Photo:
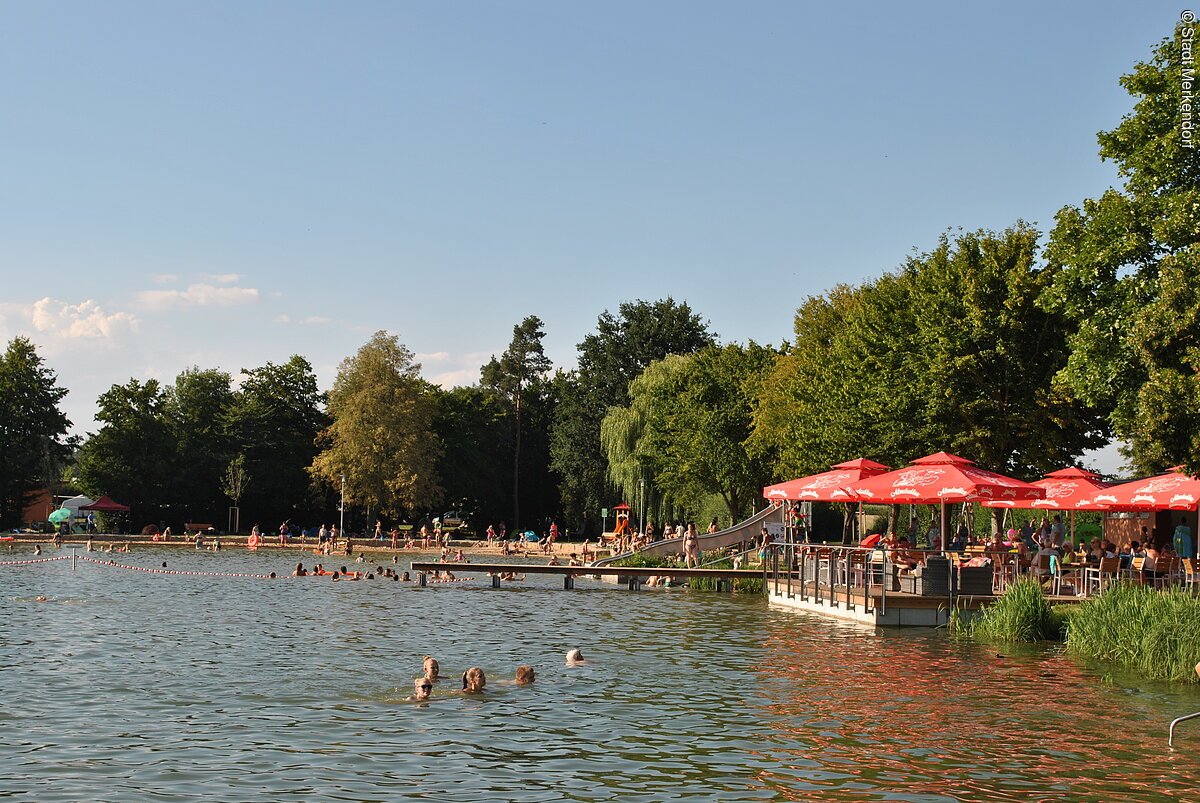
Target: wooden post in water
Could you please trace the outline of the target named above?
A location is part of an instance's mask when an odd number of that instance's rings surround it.
[[[498,589],[501,585],[501,580],[499,574],[492,574],[492,588]]]
[[[573,575],[564,575],[564,590],[572,590],[574,587],[574,579]]]
[[[420,587],[427,587],[427,574],[424,572],[418,572],[418,582]]]

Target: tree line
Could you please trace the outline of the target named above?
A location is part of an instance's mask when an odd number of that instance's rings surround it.
[[[627,301],[602,314],[578,346],[575,369],[555,369],[543,351],[543,322],[532,315],[515,324],[508,349],[482,366],[477,384],[445,390],[428,383],[398,336],[380,331],[340,365],[332,389],[323,393],[303,356],[231,374],[197,367],[182,372],[171,385],[135,380],[109,389],[97,400],[97,432],[75,438],[58,406],[66,392],[26,338],[11,341],[0,363],[0,524],[16,526],[29,491],[46,486],[110,495],[132,506],[138,522],[225,521],[226,508],[236,503],[245,522],[331,521],[344,488],[348,524],[368,529],[376,518],[413,522],[447,508],[468,510],[477,522],[543,530],[552,518],[576,533],[596,533],[603,509],[624,500],[653,520],[738,518],[752,511],[763,485],[863,455],[895,466],[931,450],[955,451],[993,469],[1032,479],[1115,437],[1124,442],[1134,471],[1146,474],[1180,464],[1200,471],[1200,156],[1183,145],[1178,115],[1183,98],[1179,31],[1121,81],[1137,103],[1114,130],[1099,134],[1101,158],[1115,162],[1124,185],[1061,210],[1047,237],[1022,220],[1001,231],[946,231],[933,248],[860,285],[841,284],[799,302],[791,340],[777,346],[722,342],[698,313],[673,299]]]

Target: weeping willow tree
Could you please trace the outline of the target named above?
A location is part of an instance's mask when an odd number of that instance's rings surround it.
[[[629,386],[630,406],[610,408],[601,426],[601,444],[609,463],[609,480],[629,497],[638,499],[644,481],[648,514],[659,521],[677,512],[697,513],[706,500],[718,499],[730,521],[739,521],[752,511],[769,474],[764,457],[748,453],[746,445],[751,429],[751,399],[760,376],[770,366],[776,352],[752,342],[746,345],[711,346],[689,355],[673,355],[649,365]]]
[[[630,405],[626,407],[610,407],[600,427],[601,446],[608,463],[608,480],[622,495],[639,509],[644,501],[647,519],[660,522],[675,518],[685,502],[664,492],[655,481],[665,456],[662,447],[661,428],[654,425],[662,420],[664,412],[662,401],[684,380],[690,356],[671,355],[664,359],[652,363],[629,384]]]

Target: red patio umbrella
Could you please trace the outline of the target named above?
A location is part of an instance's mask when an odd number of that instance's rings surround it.
[[[1070,511],[1070,536],[1073,543],[1075,539],[1075,510],[1106,510],[1110,505],[1096,501],[1096,495],[1108,488],[1110,484],[1099,480],[1099,475],[1076,467],[1070,467],[1049,473],[1031,484],[1043,488],[1045,495],[1042,499],[1024,500],[1005,499],[987,501],[982,504],[990,507],[1053,509]]]
[[[946,544],[945,504],[972,501],[1007,500],[1021,501],[1042,498],[1045,490],[1029,483],[979,468],[970,460],[944,452],[939,452],[913,461],[910,466],[861,480],[847,489],[861,500],[889,504],[939,504],[941,508],[942,547]]]
[[[860,458],[833,465],[832,470],[765,487],[763,489],[763,497],[770,500],[805,501],[856,501],[855,497],[846,490],[847,486],[866,478],[888,471],[888,466],[866,459]]]
[[[1094,501],[1116,509],[1151,510],[1195,510],[1200,500],[1200,478],[1190,476],[1183,472],[1182,467],[1176,467],[1169,472],[1155,477],[1112,486],[1102,490],[1095,496]]]
[[[988,500],[982,503],[987,507],[1030,508],[1067,511],[1082,510],[1103,510],[1110,506],[1106,503],[1096,502],[1096,495],[1109,488],[1110,484],[1099,480],[1099,475],[1082,469],[1072,467],[1048,473],[1043,478],[1031,484],[1044,489],[1045,497],[1033,499],[1017,499],[1009,498]]]

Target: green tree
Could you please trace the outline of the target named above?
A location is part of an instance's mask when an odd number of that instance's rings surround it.
[[[1181,42],[1181,22],[1173,37],[1163,40],[1147,63],[1140,63],[1120,81],[1137,103],[1114,130],[1099,133],[1100,158],[1115,162],[1125,186],[1059,211],[1048,248],[1049,263],[1057,269],[1053,286],[1042,301],[1048,312],[1066,316],[1076,327],[1070,338],[1071,354],[1061,376],[1077,395],[1107,415],[1114,434],[1128,444],[1128,456],[1136,471],[1153,472],[1181,462],[1200,472],[1200,152],[1190,134],[1185,140],[1180,122],[1184,80]]]
[[[519,527],[520,511],[520,486],[523,400],[529,385],[543,383],[546,374],[553,363],[544,355],[542,321],[536,316],[529,316],[513,328],[513,336],[509,346],[499,359],[494,357],[481,368],[481,378],[483,386],[505,396],[511,403],[514,417],[514,441],[512,493],[512,525],[515,530]]]
[[[419,375],[420,365],[414,362],[412,353],[394,336],[380,330],[354,356],[342,361],[326,408],[333,422],[319,436],[323,447],[310,466],[311,475],[335,488],[345,476],[347,501],[396,515],[406,509],[428,508],[441,500],[442,494],[436,467],[443,448],[432,428],[435,405],[432,391]]]
[[[294,355],[286,362],[278,365],[270,362],[261,367],[241,370],[241,380],[227,415],[227,425],[234,451],[245,455],[247,470],[255,477],[245,494],[246,512],[257,520],[274,522],[292,518],[317,516],[325,507],[326,500],[307,470],[317,453],[316,438],[331,423],[324,411],[325,394],[321,393],[311,364],[300,355]]]
[[[1037,232],[1020,224],[1002,233],[979,232],[942,237],[934,251],[911,257],[900,271],[858,288],[838,287],[825,298],[809,299],[796,315],[796,342],[762,382],[756,403],[754,444],[758,450],[776,449],[787,473],[776,480],[822,470],[833,463],[861,455],[895,466],[934,450],[958,452],[988,468],[1030,478],[1063,465],[1102,441],[1102,425],[1097,415],[1055,379],[1067,358],[1067,324],[1060,316],[1048,315],[1036,305],[1053,275],[1036,264]]]
[[[159,469],[169,493],[169,502],[177,510],[204,520],[224,521],[221,483],[228,463],[234,452],[226,421],[234,400],[230,374],[214,369],[201,369],[195,366],[179,373],[173,385],[164,389],[162,411],[175,447],[174,459]]]
[[[610,407],[629,405],[628,386],[649,364],[670,354],[689,354],[716,342],[706,323],[685,303],[678,303],[669,297],[655,302],[639,301],[621,303],[616,316],[607,310],[599,316],[596,331],[586,336],[578,346],[578,369],[557,379],[557,402],[550,439],[551,468],[559,476],[564,514],[586,530],[598,522],[598,511],[607,501],[607,465],[600,443],[600,425]]]
[[[18,336],[10,342],[0,362],[0,494],[0,527],[8,528],[21,524],[27,499],[32,492],[49,486],[58,466],[69,454],[73,441],[65,436],[71,423],[57,407],[68,391],[58,386],[55,372],[45,367],[31,340]]]
[[[434,391],[438,408],[434,420],[434,429],[445,446],[438,469],[449,505],[470,511],[481,522],[496,522],[506,518],[511,500],[507,490],[512,484],[508,474],[511,440],[509,436],[511,410],[507,400],[495,393],[476,386]]]
[[[130,507],[135,514],[153,520],[175,514],[187,518],[189,511],[169,509],[168,487],[176,454],[174,438],[164,413],[165,393],[156,380],[140,381],[132,378],[127,384],[113,386],[99,397],[96,419],[102,424],[98,431],[87,438],[77,455],[76,472],[81,490],[91,495],[108,494]]]
[[[611,408],[601,427],[601,441],[609,464],[609,479],[630,498],[641,491],[645,482],[648,508],[659,520],[677,510],[695,512],[698,502],[711,494],[720,497],[732,521],[746,517],[770,474],[764,460],[746,449],[751,430],[752,397],[761,375],[771,363],[773,352],[752,342],[748,345],[711,346],[691,355],[673,355],[651,364],[630,386],[630,406]]]

